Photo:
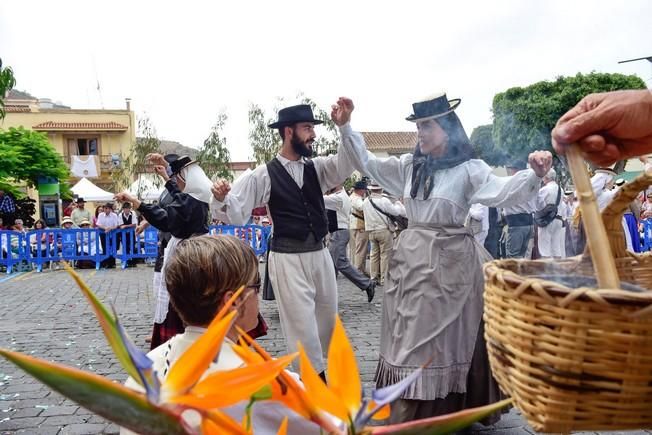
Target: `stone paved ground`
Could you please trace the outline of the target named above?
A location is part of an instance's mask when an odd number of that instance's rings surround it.
[[[122,382],[126,377],[110,351],[89,307],[70,277],[64,271],[45,271],[41,273],[31,272],[0,277],[0,346],[97,373]],[[41,385],[3,359],[0,363],[0,433],[51,434],[80,434],[117,433],[118,428]],[[145,338],[151,333],[152,303],[151,284],[152,268],[140,264],[138,268],[123,270],[80,271],[82,276],[103,301],[113,303],[129,333],[137,345],[147,349]],[[338,282],[340,294],[340,314],[357,354],[362,379],[366,386],[370,386],[375,368],[379,338],[379,316],[383,290],[373,304],[366,303],[366,295],[355,288],[341,276]],[[260,340],[266,349],[275,354],[285,352],[275,302],[261,302],[261,310],[270,327],[270,334]],[[493,427],[474,426],[472,432],[485,435],[534,433],[514,409]]]

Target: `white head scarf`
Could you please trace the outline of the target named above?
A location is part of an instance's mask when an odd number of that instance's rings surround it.
[[[212,195],[211,188],[213,184],[199,165],[195,161],[181,170],[179,174],[185,181],[186,185],[183,191],[197,200],[208,204]]]

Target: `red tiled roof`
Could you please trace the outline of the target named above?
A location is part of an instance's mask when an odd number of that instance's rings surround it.
[[[14,113],[19,112],[30,112],[30,109],[28,105],[18,105],[8,104],[4,106],[6,112],[10,112]]]
[[[417,143],[417,132],[361,132],[367,145],[367,149],[371,151],[384,151],[390,153],[408,153],[413,151]]]
[[[237,171],[241,170],[243,171],[247,169],[254,169],[255,167],[255,162],[230,162],[229,165],[231,170]]]
[[[126,131],[129,127],[112,121],[110,122],[59,122],[49,121],[33,126],[34,130],[48,131],[61,130],[84,131]]]

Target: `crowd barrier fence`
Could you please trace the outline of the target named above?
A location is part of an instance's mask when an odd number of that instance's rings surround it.
[[[45,266],[62,261],[74,262],[83,261],[94,263],[96,269],[100,268],[102,262],[112,257],[120,260],[121,267],[125,268],[130,260],[139,259],[156,259],[158,252],[158,231],[151,226],[140,234],[135,234],[135,227],[105,232],[99,229],[52,229],[32,230],[25,233],[7,230],[0,230],[0,267],[4,267],[8,275],[17,268],[33,268],[40,272]],[[271,227],[252,225],[243,226],[223,225],[209,226],[209,234],[228,234],[239,238],[251,246],[257,255],[266,254]]]

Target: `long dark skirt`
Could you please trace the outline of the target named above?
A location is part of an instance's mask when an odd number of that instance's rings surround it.
[[[169,340],[176,335],[184,332],[185,328],[183,322],[174,308],[171,303],[168,306],[168,311],[165,320],[160,324],[154,323],[151,342],[150,350],[152,350]]]
[[[390,405],[391,409],[390,423],[394,424],[452,413],[465,409],[483,406],[506,398],[500,390],[490,371],[488,357],[484,335],[484,321],[482,321],[479,328],[472,360],[467,379],[466,393],[450,393],[444,398],[428,400],[398,399]],[[485,425],[490,425],[495,423],[499,420],[502,412],[508,412],[504,410],[491,414],[480,422]]]

